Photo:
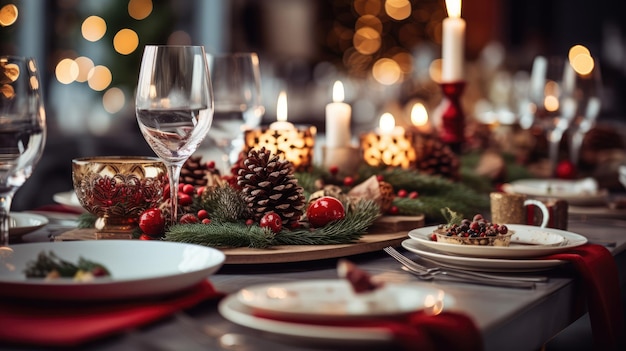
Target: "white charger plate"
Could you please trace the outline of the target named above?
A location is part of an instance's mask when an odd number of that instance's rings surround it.
[[[50,222],[48,220],[45,216],[35,214],[18,212],[10,212],[9,240],[13,239],[14,240],[20,238],[24,235],[34,231],[41,228]]]
[[[504,184],[502,188],[504,192],[522,194],[534,197],[560,199],[568,201],[569,205],[588,206],[602,206],[607,204],[608,190],[604,189],[599,189],[595,191],[583,191],[577,188],[577,181],[560,179],[520,179],[507,184]]]
[[[262,311],[269,315],[287,317],[291,319],[348,319],[372,317],[384,317],[404,315],[415,311],[440,312],[444,306],[449,307],[453,305],[453,298],[440,289],[418,284],[399,284],[387,283],[375,291],[366,293],[355,293],[347,280],[341,279],[331,279],[329,280],[314,280],[256,285],[242,289],[236,295],[240,303],[254,310]]]
[[[423,245],[419,241],[412,239],[407,239],[401,243],[404,248],[426,259],[431,260],[442,266],[447,267],[489,272],[530,272],[551,269],[564,263],[566,261],[549,259],[510,259],[478,258],[450,255],[439,252]]]
[[[14,245],[0,252],[0,296],[8,296],[37,299],[76,300],[102,300],[131,298],[160,295],[179,291],[192,286],[207,278],[219,269],[225,260],[225,256],[221,251],[203,246],[161,241],[107,240],[105,241],[79,241],[32,243]],[[25,277],[24,270],[28,262],[36,260],[38,254],[43,251],[52,251],[62,259],[76,263],[80,257],[103,264],[111,273],[111,278],[100,278],[90,282],[75,282],[69,278],[49,280]]]
[[[526,258],[542,256],[560,252],[585,244],[587,240],[584,236],[566,231],[556,229],[525,225],[507,224],[508,229],[515,232],[512,237],[511,243],[509,247],[497,246],[463,245],[457,244],[432,241],[430,237],[437,226],[424,227],[415,229],[409,232],[409,237],[417,241],[423,245],[434,249],[442,253],[471,257],[492,258]],[[559,239],[565,239],[560,242]]]
[[[75,192],[73,191],[60,192],[53,195],[53,201],[59,204],[64,205],[71,208],[83,212],[87,212],[81,205]]]

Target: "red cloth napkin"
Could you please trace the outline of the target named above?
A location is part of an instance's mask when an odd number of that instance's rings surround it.
[[[95,301],[75,302],[11,300],[4,298],[0,299],[0,343],[24,344],[54,347],[70,347],[120,332],[131,328],[143,326],[172,314],[180,310],[194,306],[204,300],[222,297],[223,294],[216,292],[211,283],[207,279],[191,288],[171,295],[155,298],[94,302]]]
[[[51,204],[47,205],[44,205],[36,208],[34,211],[45,212],[56,212],[60,213],[79,214],[85,213],[85,212],[65,205],[59,204]]]
[[[617,265],[612,255],[604,246],[593,244],[587,244],[573,248],[563,253],[554,254],[543,258],[563,260],[570,262],[578,273],[582,283],[590,319],[596,350],[623,350],[626,331],[624,327],[623,312],[621,300]]]
[[[482,337],[472,319],[463,314],[455,312],[443,312],[437,315],[432,315],[421,312],[416,312],[402,318],[386,319],[323,320],[311,320],[287,318],[282,316],[269,315],[260,311],[254,311],[253,315],[261,318],[313,325],[356,327],[384,329],[389,331],[401,344],[405,350],[435,351],[440,350],[445,351],[449,350],[462,351],[478,351],[483,349]]]

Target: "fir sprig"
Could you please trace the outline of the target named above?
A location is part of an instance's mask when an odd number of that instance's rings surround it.
[[[249,226],[241,222],[237,222],[201,224],[180,224],[170,227],[165,236],[165,240],[178,242],[182,242],[222,248],[233,247],[267,248],[278,245],[316,245],[347,244],[356,242],[379,216],[379,207],[375,202],[368,200],[360,200],[352,208],[348,210],[344,219],[333,222],[321,228],[303,228],[294,230],[284,229],[276,234],[255,224]]]
[[[236,222],[246,217],[247,207],[239,191],[232,187],[226,184],[224,184],[204,193],[202,197],[201,208],[206,209],[212,221],[223,222]]]
[[[266,248],[273,245],[274,233],[257,225],[248,226],[243,223],[237,222],[212,222],[209,224],[179,224],[171,226],[167,231],[164,239],[168,241],[180,242],[221,248],[236,247]]]

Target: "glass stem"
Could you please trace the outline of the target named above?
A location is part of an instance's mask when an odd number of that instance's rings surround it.
[[[171,214],[170,221],[170,225],[177,224],[178,208],[178,189],[180,173],[182,168],[182,164],[167,164],[167,168],[169,180],[170,190],[170,196],[171,208],[170,210]]]
[[[0,194],[0,247],[9,247],[9,239],[10,217],[10,210],[12,199],[12,194]]]
[[[551,176],[554,176],[556,173],[556,167],[558,162],[560,141],[561,142],[563,134],[563,130],[557,129],[550,132],[548,137],[549,145],[549,152],[550,168]]]

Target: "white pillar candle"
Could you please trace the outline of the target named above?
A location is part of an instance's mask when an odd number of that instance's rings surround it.
[[[277,130],[282,130],[295,129],[295,126],[291,123],[287,121],[287,113],[288,109],[286,91],[281,91],[278,98],[277,103],[277,121],[270,124],[270,129]]]
[[[442,25],[443,29],[442,42],[442,82],[453,82],[462,81],[464,78],[463,68],[464,64],[464,42],[466,23],[461,17],[461,0],[446,0],[446,5],[448,17],[444,19]]]
[[[332,97],[334,101],[326,105],[325,114],[326,146],[330,148],[346,147],[350,146],[351,140],[350,122],[351,116],[351,106],[343,101],[344,99],[344,91],[343,84],[339,81],[334,82]]]

